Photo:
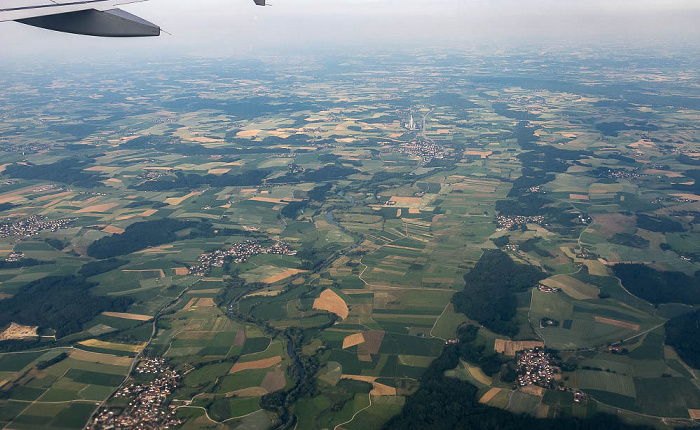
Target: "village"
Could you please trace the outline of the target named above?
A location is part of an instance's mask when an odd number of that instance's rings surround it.
[[[60,229],[64,229],[69,228],[71,223],[77,221],[77,218],[53,220],[47,220],[43,215],[31,215],[33,216],[17,221],[0,225],[0,238],[3,238],[11,236],[33,236],[44,230],[56,231]]]
[[[121,430],[142,429],[148,430],[173,428],[183,423],[175,417],[176,409],[169,405],[169,397],[179,385],[183,375],[167,366],[164,359],[155,358],[144,361],[135,369],[136,373],[158,376],[154,381],[146,384],[131,383],[119,389],[114,397],[131,399],[125,408],[101,408],[88,426],[88,430],[109,429]]]
[[[247,240],[236,244],[229,249],[215,251],[212,253],[205,253],[200,255],[198,259],[198,265],[189,267],[189,274],[197,276],[204,276],[208,275],[212,267],[221,267],[228,261],[238,264],[246,261],[253,256],[263,254],[274,254],[291,256],[296,255],[297,251],[290,249],[286,243],[279,241],[268,247],[263,247],[258,241]]]
[[[421,159],[420,164],[424,165],[435,159],[443,159],[446,154],[443,146],[430,142],[414,142],[408,143],[404,143],[399,146],[391,147],[387,152],[403,154],[415,157],[419,157]]]
[[[501,231],[510,230],[517,228],[522,225],[525,225],[529,223],[543,224],[545,217],[541,215],[533,216],[509,216],[499,215],[496,220],[498,226],[497,231]]]
[[[522,351],[517,354],[517,362],[518,374],[517,383],[519,387],[523,387],[533,385],[539,386],[545,388],[553,388],[553,380],[556,368],[551,363],[551,355],[540,348],[536,348]]]

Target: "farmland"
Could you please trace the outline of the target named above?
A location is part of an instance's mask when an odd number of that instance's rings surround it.
[[[407,415],[431,379],[465,394],[461,402],[540,419],[596,418],[603,411],[613,420],[669,428],[666,423],[690,426],[700,410],[697,373],[688,357],[694,345],[667,345],[665,323],[694,311],[700,256],[696,177],[700,137],[697,108],[683,76],[698,77],[691,59],[671,71],[652,68],[664,84],[648,78],[640,88],[620,78],[651,71],[611,68],[579,74],[587,61],[548,55],[566,81],[546,82],[537,78],[541,67],[524,61],[514,76],[500,76],[501,58],[487,56],[476,62],[448,59],[416,66],[410,61],[387,64],[388,72],[377,77],[375,57],[358,56],[342,67],[310,62],[285,64],[269,58],[253,78],[244,62],[228,59],[159,64],[167,73],[149,80],[133,74],[117,85],[123,65],[103,76],[87,69],[82,80],[64,73],[45,83],[40,70],[21,70],[37,80],[26,87],[1,74],[0,117],[1,166],[0,303],[3,339],[0,343],[0,428],[82,428],[94,413],[124,412],[132,397],[119,395],[134,384],[151,385],[160,378],[142,369],[157,359],[174,375],[163,405],[184,428],[272,428],[297,422],[297,428],[380,429]],[[541,346],[553,351],[551,386],[517,386],[517,354]],[[627,284],[641,276],[664,284],[664,295]],[[691,323],[674,325],[678,340],[692,327]],[[37,103],[32,92],[46,93],[53,103]],[[453,366],[434,372],[453,351]]]

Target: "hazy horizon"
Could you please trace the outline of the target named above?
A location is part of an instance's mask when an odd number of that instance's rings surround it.
[[[500,45],[519,44],[561,44],[573,46],[619,43],[635,47],[651,47],[668,44],[692,44],[700,39],[700,3],[691,0],[591,1],[582,4],[569,0],[534,0],[526,2],[511,0],[446,0],[439,2],[412,0],[336,0],[331,3],[314,0],[272,0],[273,7],[257,7],[249,0],[207,0],[200,2],[180,0],[152,0],[148,2],[128,5],[121,8],[157,24],[171,34],[149,39],[112,40],[55,33],[10,22],[0,23],[0,38],[11,41],[0,55],[8,58],[30,56],[91,56],[100,55],[178,53],[185,55],[224,55],[235,53],[274,51],[290,53],[312,50],[339,50],[357,47],[404,47]]]

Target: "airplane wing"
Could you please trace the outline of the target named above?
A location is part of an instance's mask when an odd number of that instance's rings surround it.
[[[140,2],[148,0],[0,0],[0,21],[14,21],[33,26],[63,32],[84,35],[107,37],[136,37],[159,36],[161,31],[160,27],[143,19],[115,7],[119,5]],[[254,0],[256,5],[265,6],[266,0]]]

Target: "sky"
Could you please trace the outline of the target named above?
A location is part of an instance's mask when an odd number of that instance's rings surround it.
[[[343,50],[359,47],[377,48],[447,46],[520,43],[567,43],[572,45],[617,42],[647,46],[678,42],[700,44],[700,0],[334,0],[270,0],[272,7],[256,7],[251,0],[152,0],[148,2],[126,5],[121,8],[159,25],[171,35],[150,39],[109,40],[54,33],[13,23],[0,23],[0,40],[6,41],[0,49],[0,57],[45,56],[85,56],[138,53],[153,55],[178,53],[188,55],[226,55],[230,53],[254,53],[272,50],[290,53],[312,49]]]

